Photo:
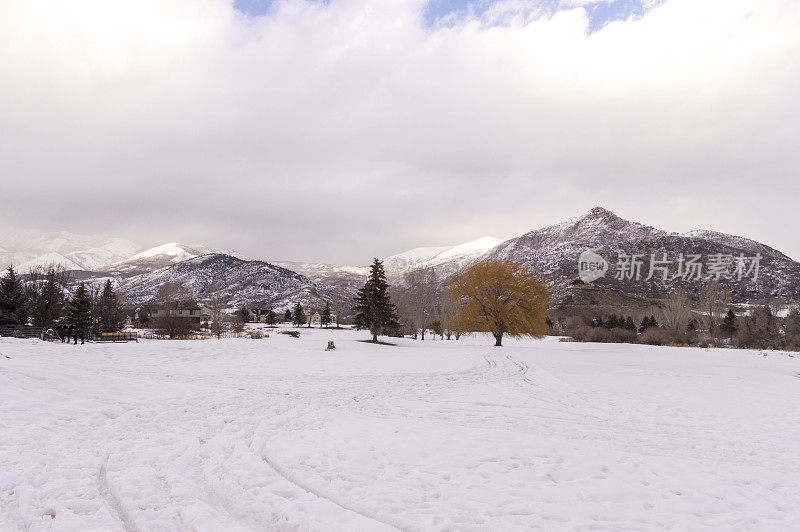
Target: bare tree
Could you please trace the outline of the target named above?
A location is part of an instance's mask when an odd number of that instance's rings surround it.
[[[683,290],[675,290],[664,300],[660,312],[660,320],[661,325],[668,329],[675,331],[685,331],[692,316],[692,302],[688,295]]]
[[[440,299],[440,311],[444,334],[448,340],[454,335],[456,340],[459,340],[462,331],[460,330],[458,318],[460,311],[460,306],[459,302],[450,297],[445,296]]]
[[[211,332],[219,338],[231,328],[231,321],[227,311],[228,302],[227,298],[219,284],[215,282],[210,288],[209,309],[211,316]]]
[[[341,287],[338,287],[335,294],[333,304],[333,311],[335,314],[335,318],[336,328],[340,328],[340,325],[343,321],[351,305],[349,301],[347,301],[343,294]]]
[[[422,268],[405,273],[403,277],[404,283],[407,288],[407,295],[411,319],[414,327],[420,331],[421,339],[425,340],[425,332],[437,318],[437,295],[436,291],[438,282],[437,276],[434,270],[430,268]]]
[[[731,298],[730,292],[726,289],[717,281],[710,281],[705,286],[700,293],[700,302],[701,308],[705,315],[705,321],[710,334],[715,334],[719,322],[728,309]]]
[[[195,324],[190,318],[180,315],[179,312],[184,306],[195,305],[193,294],[189,288],[181,283],[175,282],[166,282],[159,287],[155,302],[160,304],[162,312],[154,321],[154,328],[161,333],[168,335],[171,339],[189,335],[195,330]]]

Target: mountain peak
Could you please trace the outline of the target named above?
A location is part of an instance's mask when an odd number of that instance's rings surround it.
[[[596,206],[589,211],[583,216],[580,218],[619,218],[618,216],[609,210],[599,206]]]
[[[205,246],[197,245],[186,245],[175,242],[170,242],[142,251],[131,257],[131,260],[160,256],[164,256],[175,257],[176,262],[197,256],[214,252]]]

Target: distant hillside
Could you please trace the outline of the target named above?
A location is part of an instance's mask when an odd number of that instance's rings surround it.
[[[247,261],[225,254],[211,254],[191,258],[157,270],[132,277],[123,282],[119,287],[131,304],[139,304],[154,300],[160,286],[167,282],[178,282],[188,287],[200,302],[207,302],[213,289],[218,290],[228,299],[228,306],[232,308],[244,305],[271,307],[278,309],[290,308],[296,302],[319,301],[319,294],[316,285],[307,278],[295,272],[261,261]]]

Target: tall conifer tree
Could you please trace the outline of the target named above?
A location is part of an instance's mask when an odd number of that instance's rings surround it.
[[[115,332],[123,329],[126,319],[125,308],[119,297],[114,291],[110,280],[107,280],[105,284],[104,289],[96,305],[97,325],[100,331],[107,332]]]
[[[322,312],[320,322],[321,320],[321,326],[327,327],[331,322],[331,310],[330,303],[326,301],[325,305]]]
[[[75,293],[70,303],[67,319],[70,326],[85,334],[91,330],[92,324],[92,302],[90,294],[87,291],[84,282],[82,281]]]
[[[7,327],[11,327],[23,325],[27,322],[27,315],[25,291],[12,266],[9,266],[5,276],[0,281],[0,326]]]
[[[292,315],[292,321],[295,326],[301,326],[306,323],[306,318],[305,313],[299,301],[295,306]]]
[[[377,342],[378,335],[395,331],[399,326],[398,318],[395,305],[391,301],[388,290],[389,286],[386,277],[382,262],[375,258],[371,268],[370,275],[364,287],[359,289],[356,301],[354,322],[358,329],[369,329],[373,336],[373,341]]]

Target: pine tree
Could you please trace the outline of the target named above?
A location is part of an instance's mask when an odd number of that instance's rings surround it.
[[[388,332],[393,332],[399,327],[398,318],[395,305],[391,301],[388,290],[389,286],[386,277],[382,262],[375,258],[371,268],[370,275],[363,288],[359,289],[356,301],[354,322],[358,329],[368,329],[373,337],[373,341],[377,343],[377,337]]]
[[[102,332],[114,332],[122,330],[125,324],[126,318],[125,308],[119,297],[114,291],[110,280],[107,280],[102,293],[95,306],[95,310],[97,319],[97,327]]]
[[[284,314],[284,322],[292,322],[293,320],[293,318],[291,310],[287,309]]]
[[[331,310],[330,303],[326,301],[326,302],[321,315],[321,326],[327,327],[331,322]]]
[[[718,329],[729,336],[731,336],[738,330],[737,321],[737,317],[733,310],[729,309],[727,313],[723,319],[720,325]]]
[[[295,306],[292,315],[292,323],[296,326],[301,326],[305,324],[306,318],[305,313],[299,301]]]
[[[653,327],[658,327],[657,321],[653,315],[649,316],[644,316],[642,320],[640,325],[639,332],[642,333],[647,329]]]
[[[87,291],[84,282],[82,281],[75,293],[70,303],[67,318],[69,326],[73,327],[83,334],[87,334],[91,330],[92,324],[92,303],[90,294]]]
[[[16,275],[13,266],[9,266],[5,276],[0,281],[0,326],[5,327],[13,327],[26,324],[27,318],[26,300],[24,287]]]
[[[637,330],[634,322],[631,316],[628,316],[625,321],[623,327],[624,329],[632,331],[636,331]]]
[[[273,309],[271,308],[270,308],[267,313],[265,320],[267,324],[273,326],[277,324],[278,320],[277,316]]]
[[[70,276],[62,267],[52,265],[47,267],[46,271],[38,270],[31,271],[26,289],[28,304],[28,314],[34,325],[46,329],[54,326],[64,315],[69,300],[65,297],[64,288],[68,284]]]

